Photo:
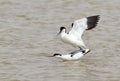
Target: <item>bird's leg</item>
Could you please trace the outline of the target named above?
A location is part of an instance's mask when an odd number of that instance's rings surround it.
[[[80,47],[79,47],[81,51],[84,50]]]
[[[85,50],[83,50],[83,48],[79,47],[83,54],[84,52],[85,54]]]
[[[87,49],[86,46],[81,46],[83,47],[79,47],[83,54],[84,53],[86,54],[90,52],[90,49]]]
[[[80,47],[79,47],[82,52],[84,50]]]

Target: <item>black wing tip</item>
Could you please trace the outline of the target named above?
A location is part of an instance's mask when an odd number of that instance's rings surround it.
[[[97,26],[98,22],[100,19],[100,15],[95,15],[93,16],[87,17],[87,24],[88,26],[86,30],[89,30],[95,28]]]

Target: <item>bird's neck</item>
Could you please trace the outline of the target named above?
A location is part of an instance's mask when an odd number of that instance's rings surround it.
[[[60,37],[63,37],[67,34],[65,29],[62,30],[60,35],[62,36]]]

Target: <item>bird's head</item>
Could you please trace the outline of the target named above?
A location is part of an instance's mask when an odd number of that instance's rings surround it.
[[[60,32],[59,30],[58,36],[64,29],[66,33],[66,28],[64,27],[60,27]]]
[[[62,54],[56,53],[52,55],[54,56],[52,57],[58,57],[62,56]]]

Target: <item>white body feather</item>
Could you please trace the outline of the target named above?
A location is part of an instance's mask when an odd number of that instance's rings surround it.
[[[86,25],[87,19],[85,18],[78,20],[75,21],[73,27],[69,33],[68,35],[65,31],[65,30],[64,28],[60,35],[63,42],[69,43],[70,44],[74,46],[75,47],[79,47],[86,48],[86,47],[81,37],[83,33],[87,27],[87,23]]]
[[[62,55],[60,56],[55,56],[64,60],[79,60],[83,55],[83,53],[81,52],[77,53],[75,55],[71,56],[71,54]]]

